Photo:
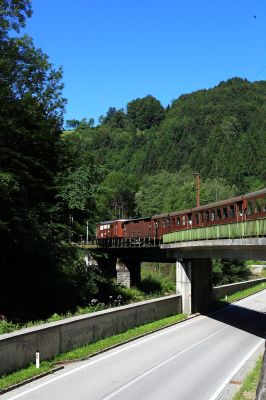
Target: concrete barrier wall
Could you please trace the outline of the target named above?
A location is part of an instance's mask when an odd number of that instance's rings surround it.
[[[227,295],[229,295],[241,290],[252,287],[258,284],[258,283],[262,283],[266,282],[266,278],[261,278],[263,279],[257,279],[249,281],[239,282],[231,284],[219,286],[213,288],[213,300],[217,300],[223,298]],[[265,287],[266,289],[266,284]]]
[[[6,373],[25,367],[30,363],[35,361],[35,354],[38,349],[42,360],[50,359],[61,353],[68,351],[80,346],[102,339],[127,330],[131,328],[182,312],[182,302],[180,294],[165,297],[133,304],[75,317],[20,330],[9,334],[0,335],[0,375]]]

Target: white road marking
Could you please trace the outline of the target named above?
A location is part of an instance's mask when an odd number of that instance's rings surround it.
[[[201,315],[188,321],[185,321],[175,326],[162,331],[162,332],[143,338],[129,345],[124,345],[123,347],[97,359],[90,360],[85,364],[72,370],[62,374],[32,388],[24,391],[10,398],[9,400],[14,400],[22,397],[26,395],[52,383],[58,380],[62,379],[79,371],[104,360],[135,347],[147,342],[155,339],[159,337],[180,329],[199,321],[210,317]],[[246,298],[237,302],[236,304],[240,304],[260,295],[263,291],[259,292]],[[217,312],[222,311],[218,310]]]
[[[210,337],[214,336],[229,327],[226,326],[213,333],[209,335],[197,342],[183,350],[164,361],[158,364],[144,373],[140,375],[126,384],[121,387],[109,395],[105,397],[103,397],[103,400],[108,400],[112,398],[138,381],[142,379],[156,370],[160,368],[186,352],[209,339]]]
[[[211,397],[207,400],[215,400],[225,387],[239,370],[258,349],[265,341],[264,339],[261,339],[256,345],[245,357],[234,369],[227,377],[224,381]]]
[[[202,319],[206,318],[206,316],[200,316],[190,320],[178,325],[156,334],[151,336],[146,337],[140,340],[128,345],[124,345],[125,347],[119,349],[100,358],[88,361],[86,364],[69,371],[40,384],[37,386],[27,390],[14,396],[9,399],[14,400],[22,397],[47,385],[56,381],[62,379],[67,376],[71,375],[79,371],[109,358],[113,356],[123,352],[159,337],[180,329],[184,327]]]

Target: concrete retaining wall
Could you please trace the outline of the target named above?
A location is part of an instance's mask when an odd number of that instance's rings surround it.
[[[180,294],[165,297],[124,306],[117,308],[65,319],[60,321],[40,325],[36,327],[28,328],[8,334],[0,335],[0,375],[6,373],[25,367],[31,362],[35,362],[35,354],[37,350],[40,352],[41,360],[50,359],[61,353],[71,350],[75,348],[124,331],[133,327],[137,326],[175,314],[182,312],[182,303]]]
[[[229,295],[241,290],[252,287],[260,283],[266,282],[266,278],[261,278],[263,279],[257,279],[249,281],[239,282],[231,284],[219,286],[213,288],[213,301],[223,298],[227,295]],[[266,285],[265,283],[265,287],[266,289]]]

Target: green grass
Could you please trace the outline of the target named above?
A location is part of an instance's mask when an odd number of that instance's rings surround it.
[[[13,323],[12,321],[8,321],[6,320],[0,321],[0,334],[4,334],[8,333],[25,328],[27,328],[39,325],[46,323],[58,321],[63,319],[68,318],[75,316],[86,314],[94,312],[104,310],[102,309],[107,308],[107,305],[102,304],[104,303],[99,303],[97,306],[78,307],[75,313],[71,313],[69,312],[65,314],[60,314],[54,313],[52,316],[45,320],[41,320],[31,321],[24,323]]]
[[[95,306],[88,305],[87,307],[77,307],[76,312],[68,312],[64,314],[60,314],[54,313],[52,316],[45,320],[29,321],[25,323],[15,323],[5,320],[0,322],[0,334],[9,333],[21,329],[31,327],[50,322],[54,322],[60,320],[71,317],[85,314],[103,310],[108,308],[118,306],[114,303],[114,299],[119,295],[122,295],[123,300],[122,305],[132,303],[148,300],[167,295],[175,293],[175,281],[171,274],[173,268],[171,269],[169,275],[169,267],[167,267],[163,264],[157,264],[153,266],[144,265],[141,271],[141,281],[140,288],[133,287],[127,288],[114,285],[115,290],[113,296],[112,304],[99,303]]]
[[[260,277],[266,277],[266,269],[264,266],[263,270],[262,270],[260,275],[262,276]]]
[[[240,291],[238,291],[232,294],[227,296],[227,301],[225,298],[218,300],[218,303],[224,304],[225,303],[230,303],[234,302],[258,292],[262,290],[266,289],[266,282],[264,283],[260,283],[250,288],[245,289]]]
[[[166,295],[170,294],[175,293],[176,289],[175,264],[153,263],[142,263],[141,268],[141,288],[143,292],[148,293],[157,293],[162,295]]]
[[[247,265],[266,265],[266,261],[256,260],[249,260],[244,263]]]
[[[234,400],[255,400],[256,396],[256,391],[259,380],[262,364],[262,357],[259,357],[259,358],[254,369],[250,372],[244,380],[240,389],[236,394],[233,399]]]
[[[155,330],[166,327],[170,325],[174,324],[187,318],[186,314],[178,314],[173,316],[172,316],[137,327],[128,330],[122,333],[109,337],[76,349],[58,356],[55,360],[55,362],[60,361],[77,359],[86,357],[110,347],[117,345],[144,334],[149,333]]]
[[[35,365],[31,364],[26,368],[19,370],[5,376],[0,377],[0,390],[2,390],[8,388],[8,387],[24,381],[28,379],[46,372],[52,369],[53,367],[53,363],[49,361],[43,361],[39,369],[36,369]]]
[[[141,335],[149,333],[155,330],[169,326],[187,318],[186,314],[179,314],[133,328],[124,332],[98,341],[75,349],[66,353],[59,355],[54,359],[50,361],[41,362],[41,368],[37,370],[33,364],[26,368],[4,376],[0,377],[0,390],[4,389],[10,386],[50,370],[59,362],[63,362],[67,360],[82,359],[91,356],[96,353],[104,350],[116,345],[121,344],[131,339],[133,339]]]

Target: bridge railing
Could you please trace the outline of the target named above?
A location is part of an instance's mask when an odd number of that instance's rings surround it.
[[[252,221],[248,221],[226,224],[217,225],[206,227],[196,228],[192,228],[187,230],[183,230],[170,233],[163,236],[163,242],[164,244],[176,242],[187,241],[207,240],[227,238],[238,238],[253,237],[266,236],[266,218]]]

